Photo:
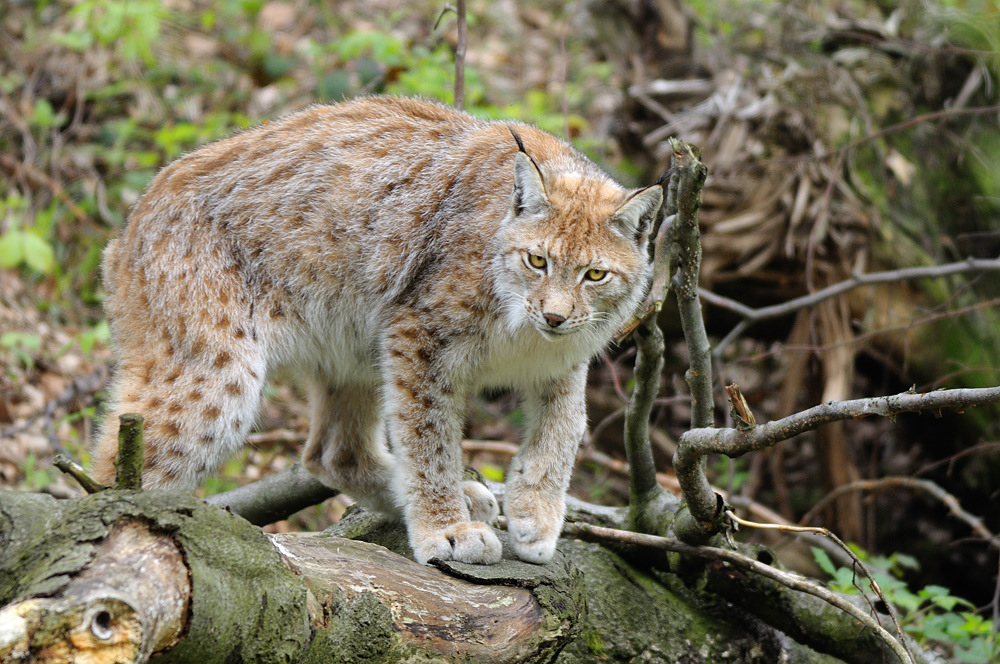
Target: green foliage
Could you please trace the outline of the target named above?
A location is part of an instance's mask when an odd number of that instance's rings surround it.
[[[895,553],[888,556],[871,556],[862,550],[852,547],[860,559],[865,562],[885,597],[897,610],[901,625],[920,645],[944,652],[958,662],[970,662],[988,664],[1000,658],[1000,646],[990,621],[975,612],[975,606],[966,599],[952,595],[948,588],[931,584],[913,593],[903,579],[906,572],[919,570],[917,559],[905,554]],[[864,593],[871,594],[871,586],[867,579],[850,568],[836,566],[824,551],[814,547],[812,551],[817,564],[830,576],[829,587],[836,592],[851,595]]]
[[[99,345],[106,346],[110,344],[110,330],[107,320],[102,320],[77,336],[77,340],[84,355],[90,355],[95,346]]]
[[[98,269],[103,246],[124,222],[128,211],[160,167],[187,152],[262,119],[314,101],[335,101],[362,93],[385,93],[453,101],[455,68],[453,44],[443,36],[453,16],[445,16],[440,29],[416,41],[398,26],[414,12],[404,7],[360,27],[346,26],[342,12],[317,2],[303,15],[314,24],[291,39],[265,10],[266,0],[209,0],[184,11],[163,0],[37,0],[19,17],[30,24],[21,43],[23,60],[37,59],[40,79],[47,80],[45,70],[81,58],[64,52],[87,53],[87,67],[54,78],[83,82],[80,87],[29,86],[26,72],[16,68],[0,73],[0,89],[18,100],[26,131],[0,131],[0,150],[44,173],[55,172],[56,187],[35,186],[29,197],[0,191],[0,267],[17,269],[37,279],[47,279],[41,306],[54,313],[81,311],[73,303],[100,303]],[[476,68],[466,63],[465,104],[472,113],[491,118],[515,118],[532,122],[558,135],[583,135],[585,120],[572,112],[565,118],[561,96],[531,89],[512,105],[490,93]],[[605,84],[613,74],[610,63],[595,63],[568,72],[564,99],[571,110],[588,105],[594,86]],[[427,7],[429,21],[440,9]],[[467,17],[474,33],[477,15]]]
[[[478,469],[485,479],[497,482],[503,482],[505,477],[505,471],[503,467],[493,464],[484,463],[480,465]]]
[[[41,348],[41,338],[35,334],[11,331],[0,334],[0,347],[9,351],[16,364],[26,370],[30,370],[34,367],[36,354]],[[16,366],[10,366],[7,370],[12,376]]]
[[[23,487],[27,490],[32,491],[39,491],[53,484],[56,480],[58,473],[54,468],[39,468],[38,464],[38,460],[34,454],[28,454],[24,462],[19,469],[24,477]]]
[[[928,4],[927,8],[952,43],[970,49],[989,66],[995,76],[1000,75],[1000,23],[997,19],[1000,14],[1000,4],[995,0],[941,0],[936,4]]]
[[[22,226],[27,209],[26,201],[18,194],[9,194],[5,201],[0,202],[0,215],[4,219],[7,230],[0,234],[0,268],[13,268],[26,267],[41,275],[47,275],[53,273],[55,269],[54,251],[45,234],[46,227],[50,225],[42,214],[36,217],[35,224],[28,226]]]
[[[717,486],[724,487],[733,492],[738,491],[739,489],[749,477],[749,466],[747,461],[743,459],[731,459],[727,457],[717,457],[711,466],[710,471],[713,484]]]
[[[140,61],[148,65],[155,61],[154,48],[160,37],[162,23],[168,13],[161,0],[130,0],[123,2],[116,0],[83,0],[71,8],[70,16],[78,19],[82,27],[63,33],[53,33],[52,38],[56,43],[76,51],[84,51],[95,45],[112,48],[126,61]]]
[[[223,466],[219,473],[209,477],[205,480],[200,488],[200,496],[205,497],[222,493],[238,488],[241,484],[235,479],[243,476],[246,464],[247,450],[239,455],[228,460]]]

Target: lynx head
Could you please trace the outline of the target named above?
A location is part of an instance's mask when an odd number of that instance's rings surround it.
[[[647,243],[652,224],[663,198],[659,185],[628,192],[580,155],[556,154],[540,163],[527,154],[518,135],[514,134],[520,149],[514,159],[514,184],[510,207],[500,232],[503,277],[499,287],[505,291],[508,329],[515,330],[529,324],[544,337],[554,341],[583,332],[602,344],[634,311],[645,292],[648,275]]]

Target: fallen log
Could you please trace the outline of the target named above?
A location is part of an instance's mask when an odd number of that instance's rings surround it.
[[[0,492],[0,606],[0,663],[103,664],[147,661],[207,664],[249,662],[575,662],[606,661],[886,662],[877,639],[853,629],[845,632],[853,650],[845,660],[816,650],[838,647],[812,643],[808,631],[782,630],[756,614],[752,597],[736,605],[719,592],[736,578],[725,565],[686,561],[672,570],[663,552],[616,550],[598,543],[562,539],[554,562],[541,566],[508,559],[490,567],[449,562],[423,567],[408,558],[403,526],[357,509],[327,534],[268,535],[235,514],[187,495],[167,492],[106,491],[80,499],[59,500],[43,494]],[[834,623],[853,624],[834,613],[829,633],[836,634]],[[772,600],[767,613],[781,612]]]

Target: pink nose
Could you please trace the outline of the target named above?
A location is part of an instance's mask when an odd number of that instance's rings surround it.
[[[563,316],[558,314],[552,313],[543,313],[543,317],[545,318],[547,322],[550,327],[557,327],[563,323],[567,319]]]

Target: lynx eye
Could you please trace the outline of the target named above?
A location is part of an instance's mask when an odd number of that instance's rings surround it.
[[[527,253],[527,261],[530,266],[539,269],[544,269],[547,264],[545,257],[535,254]]]
[[[595,281],[595,282],[603,280],[607,274],[607,271],[602,269],[596,268],[590,268],[585,274],[586,279],[590,281]]]

